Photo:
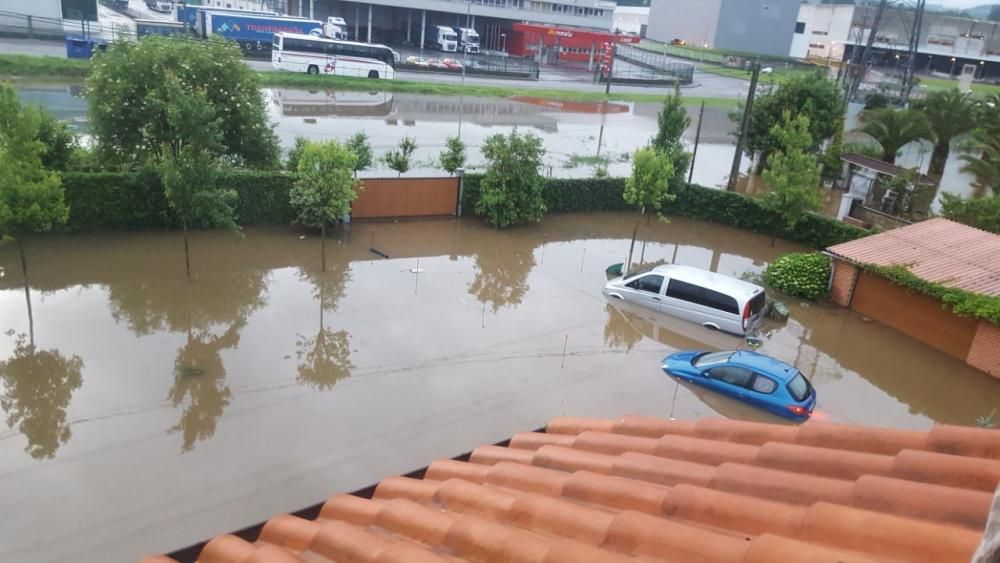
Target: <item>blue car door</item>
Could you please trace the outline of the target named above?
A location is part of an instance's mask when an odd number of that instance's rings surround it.
[[[754,374],[752,370],[739,366],[730,364],[711,368],[708,372],[708,378],[707,383],[714,389],[724,394],[743,401],[748,401],[749,386]]]

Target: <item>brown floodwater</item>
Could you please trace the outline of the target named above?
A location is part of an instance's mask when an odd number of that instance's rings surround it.
[[[193,280],[185,280],[181,236],[166,232],[45,237],[26,241],[34,322],[32,339],[16,247],[0,247],[0,505],[6,517],[0,531],[0,561],[127,560],[145,553],[166,551],[318,502],[333,492],[350,490],[546,423],[557,415],[612,417],[629,413],[682,418],[718,415],[767,421],[759,412],[698,389],[677,385],[660,371],[660,359],[676,349],[738,347],[740,340],[603,299],[604,268],[626,257],[634,216],[627,214],[552,215],[539,225],[501,233],[473,219],[354,224],[327,241],[328,272],[320,271],[319,239],[286,228],[248,229],[243,240],[224,232],[195,233],[191,240]],[[818,419],[922,429],[935,422],[971,424],[1000,404],[1000,383],[895,331],[833,306],[803,306],[791,300],[792,320],[770,325],[761,351],[798,365],[819,391]],[[734,275],[762,271],[769,260],[798,246],[712,224],[675,219],[642,227],[637,251],[648,261],[668,260]]]

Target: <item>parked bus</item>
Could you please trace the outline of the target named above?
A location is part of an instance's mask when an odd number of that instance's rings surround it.
[[[272,50],[272,64],[276,69],[313,74],[330,74],[345,76],[393,79],[398,55],[391,49],[383,45],[362,43],[321,38],[313,36],[280,32],[274,35]]]

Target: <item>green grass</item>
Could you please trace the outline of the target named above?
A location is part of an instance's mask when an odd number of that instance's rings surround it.
[[[958,81],[941,78],[920,76],[920,85],[931,91],[940,90],[948,90],[958,88]],[[991,84],[987,84],[973,83],[971,87],[973,94],[983,96],[1000,93],[1000,86]]]
[[[262,85],[304,88],[324,88],[346,90],[402,92],[444,95],[464,95],[478,97],[502,97],[527,96],[566,101],[594,102],[607,100],[637,102],[661,102],[669,89],[662,88],[654,93],[615,93],[616,86],[612,84],[612,93],[606,96],[603,92],[568,89],[519,87],[515,81],[509,86],[466,85],[406,80],[394,80],[374,81],[362,78],[315,76],[300,73],[280,72],[258,72]],[[0,55],[0,78],[30,78],[38,80],[55,80],[84,79],[89,75],[90,61],[53,57],[15,55]],[[734,99],[690,96],[684,96],[686,105],[698,105],[704,100],[709,107],[733,107],[738,102]]]

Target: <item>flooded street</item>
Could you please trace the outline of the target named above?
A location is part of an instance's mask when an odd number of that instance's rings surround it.
[[[80,235],[26,240],[33,313],[33,339],[16,246],[0,246],[0,490],[0,506],[8,516],[0,532],[0,559],[116,561],[169,550],[318,502],[335,491],[348,491],[543,424],[556,415],[612,417],[628,413],[683,418],[718,415],[758,420],[764,416],[735,402],[676,384],[658,368],[661,358],[676,349],[737,347],[741,341],[688,323],[607,302],[601,294],[605,267],[626,257],[634,216],[627,214],[554,215],[531,227],[501,233],[473,219],[355,224],[327,242],[327,272],[319,272],[320,240],[286,228],[248,229],[243,240],[223,232],[195,233],[191,241],[193,281],[184,280],[183,244],[178,233]],[[934,422],[971,424],[1000,404],[1000,383],[903,335],[844,310],[826,306],[805,307],[791,301],[792,320],[770,328],[761,351],[793,363],[812,378],[819,395],[815,419],[924,429]],[[770,259],[800,247],[717,225],[674,219],[641,228],[638,249],[648,261],[663,259],[734,275],[762,271]]]

